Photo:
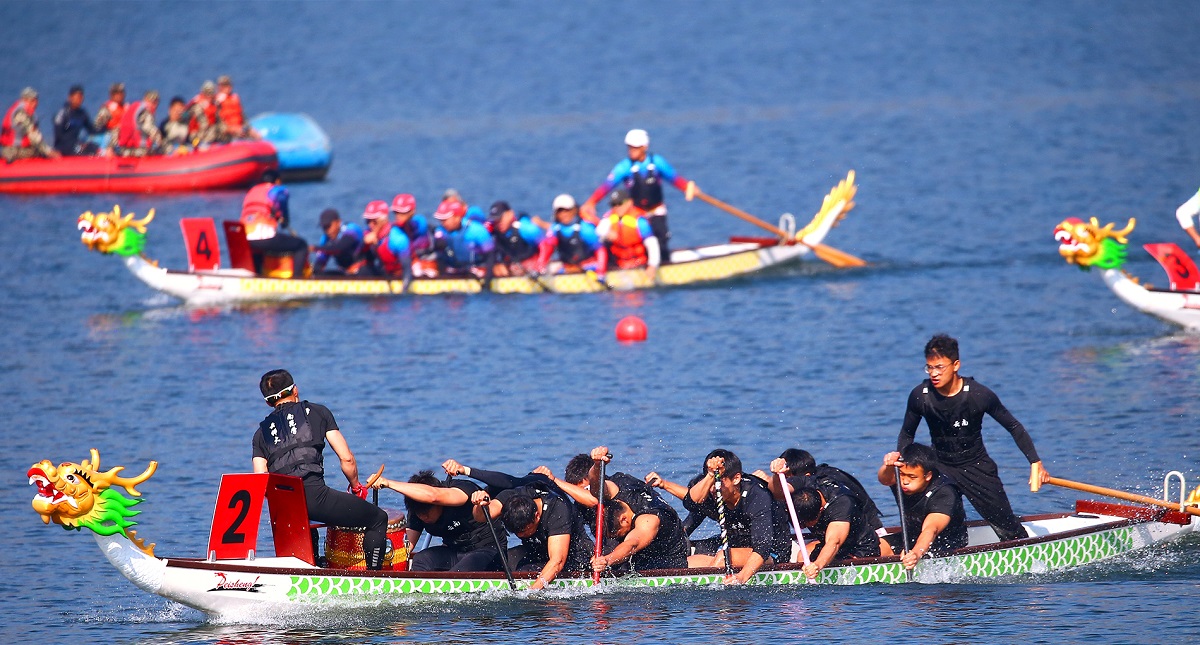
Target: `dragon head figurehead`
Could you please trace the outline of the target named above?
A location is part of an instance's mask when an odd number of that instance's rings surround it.
[[[153,208],[142,220],[135,220],[133,212],[123,217],[119,205],[114,205],[113,211],[94,214],[90,211],[81,214],[77,222],[83,244],[93,250],[108,254],[114,253],[123,256],[139,255],[145,247],[146,226],[153,218],[155,213]]]
[[[153,544],[146,547],[130,528],[136,524],[131,518],[141,512],[131,508],[140,503],[141,499],[130,499],[115,488],[120,487],[135,498],[142,496],[135,487],[149,478],[157,469],[157,462],[151,461],[145,471],[136,477],[128,478],[117,475],[124,467],[119,466],[104,472],[100,471],[100,458],[97,449],[91,449],[91,460],[85,459],[80,463],[62,463],[56,467],[48,459],[33,465],[28,472],[29,482],[39,490],[31,505],[47,525],[52,522],[69,529],[89,528],[97,534],[107,536],[119,533],[127,537],[146,553],[153,555]]]
[[[1078,218],[1071,217],[1064,220],[1055,228],[1055,238],[1059,243],[1059,253],[1070,263],[1075,264],[1085,270],[1095,266],[1105,269],[1120,268],[1125,262],[1127,255],[1128,234],[1134,229],[1136,222],[1135,218],[1130,218],[1125,228],[1117,231],[1112,230],[1116,224],[1110,223],[1102,227],[1094,216],[1087,223]]]

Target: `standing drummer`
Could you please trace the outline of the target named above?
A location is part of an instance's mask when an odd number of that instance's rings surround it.
[[[329,409],[322,405],[300,400],[293,378],[286,370],[278,369],[267,372],[260,378],[260,390],[266,403],[275,409],[261,422],[253,440],[253,472],[292,475],[302,478],[309,520],[344,527],[366,527],[362,542],[367,570],[380,570],[384,560],[388,519],[386,511],[366,501],[366,489],[360,483],[356,460]],[[332,490],[324,482],[323,451],[326,442],[339,458],[341,469],[349,484],[350,493]]]
[[[1027,537],[1027,532],[1013,512],[998,473],[998,467],[987,453],[982,436],[983,414],[988,414],[1008,431],[1031,465],[1030,482],[1046,483],[1049,478],[1030,436],[1023,426],[1003,405],[996,394],[970,377],[961,377],[958,372],[960,366],[957,340],[944,334],[936,334],[925,345],[927,379],[911,391],[896,448],[901,452],[914,441],[915,433],[921,419],[925,419],[941,471],[952,479],[979,514],[990,524],[1001,541]]]

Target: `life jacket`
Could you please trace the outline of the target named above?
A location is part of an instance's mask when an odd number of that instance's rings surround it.
[[[558,252],[560,261],[564,264],[571,265],[578,265],[592,257],[594,253],[587,243],[582,238],[582,223],[577,221],[569,226],[559,226],[556,231]]]
[[[215,124],[217,115],[217,108],[215,104],[212,100],[205,98],[203,94],[198,94],[188,103],[187,107],[192,116],[189,122],[189,132],[194,133],[198,132],[200,128],[199,120],[193,109],[195,106],[199,105],[208,122],[209,127]]]
[[[953,481],[945,475],[940,474],[933,478],[926,490],[916,497],[904,495],[905,520],[909,542],[907,549],[913,548],[922,530],[924,521],[929,512],[927,508],[929,499],[944,486],[956,487]],[[935,538],[929,549],[939,554],[967,546],[968,542],[968,533],[964,522],[965,512],[960,496],[959,500],[952,512],[950,524]]]
[[[987,454],[979,428],[972,428],[967,424],[946,427],[935,436],[931,431],[930,439],[939,461],[949,465],[960,465]],[[962,389],[953,397],[949,397],[952,412],[950,414],[951,418],[965,420],[980,418],[983,414],[976,409],[975,398],[970,395],[970,389],[975,380],[971,377],[963,377]],[[938,408],[931,380],[925,379],[922,392],[923,416],[931,416]]]
[[[258,240],[269,239],[275,235],[279,225],[279,216],[275,202],[270,197],[270,193],[276,184],[269,182],[264,182],[251,187],[244,199],[240,219],[244,226],[247,240]]]
[[[518,224],[516,219],[506,232],[496,233],[497,243],[506,259],[513,262],[522,262],[536,255],[538,248],[522,236]]]
[[[263,435],[266,444],[268,471],[272,473],[297,476],[302,478],[309,474],[323,475],[323,463],[322,450],[324,443],[324,437],[316,437],[309,422],[307,412],[309,401],[302,401],[280,405],[260,423],[259,430]]]
[[[653,161],[655,156],[647,152],[646,158],[642,161],[634,163],[631,167],[630,174],[625,183],[634,204],[636,206],[644,211],[651,211],[664,203],[664,195],[660,175]]]
[[[375,249],[375,254],[379,258],[381,267],[387,275],[395,275],[403,272],[403,265],[400,257],[393,251],[388,242],[394,224],[388,223],[377,234],[377,243]]]
[[[421,215],[414,214],[399,228],[408,236],[411,251],[414,257],[428,252],[432,242],[427,223]]]
[[[610,215],[611,229],[616,235],[616,239],[609,243],[609,248],[617,267],[623,269],[645,266],[648,262],[647,252],[638,227],[639,218],[635,215],[614,215]]]
[[[18,99],[7,111],[0,126],[0,146],[9,147],[16,145],[18,147],[25,148],[31,146],[27,131],[19,142],[16,141],[16,136],[12,121],[15,114],[18,109],[23,109],[25,103],[24,99]]]
[[[646,514],[654,515],[659,518],[660,526],[655,538],[640,551],[630,557],[634,570],[682,567],[686,566],[688,551],[688,544],[681,520],[674,508],[664,501],[656,490],[642,480],[618,471],[608,478],[619,486],[619,492],[614,499],[621,501],[628,505],[635,516]]]
[[[217,116],[221,122],[228,128],[241,128],[244,124],[244,116],[239,95],[235,93],[231,93],[227,95],[217,95],[216,110]]]
[[[149,108],[142,101],[138,101],[131,104],[125,109],[120,122],[117,137],[117,143],[121,148],[130,149],[144,148],[148,146],[148,140],[141,131],[137,122],[140,113]]]
[[[105,125],[105,128],[110,131],[116,130],[121,125],[124,114],[128,108],[128,104],[118,102],[110,99],[105,105],[110,115],[109,119]]]

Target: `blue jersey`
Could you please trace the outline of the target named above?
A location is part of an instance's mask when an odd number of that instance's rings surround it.
[[[282,185],[277,185],[268,191],[267,196],[274,206],[276,210],[276,214],[282,228],[288,228],[290,223],[289,202],[290,194],[287,188]]]
[[[440,226],[433,235],[436,242],[439,265],[444,268],[461,270],[484,264],[496,246],[491,234],[483,224],[477,221],[463,219],[460,229],[451,232]]]
[[[332,257],[342,269],[348,269],[362,258],[364,244],[363,243],[365,233],[361,225],[354,223],[343,223],[336,237],[331,240],[327,234],[323,234],[317,246],[316,258],[314,264],[316,269],[322,270]]]
[[[596,189],[590,199],[595,203],[619,185],[623,185],[627,188],[634,203],[639,208],[648,212],[663,204],[662,184],[668,181],[681,190],[685,190],[688,182],[679,175],[666,159],[656,153],[649,153],[643,161],[636,161],[626,158],[616,164],[602,185]]]
[[[498,251],[498,260],[505,262],[522,262],[537,254],[539,245],[546,237],[546,231],[532,221],[527,214],[523,213],[514,220],[508,230],[503,232],[496,230],[494,234]]]
[[[577,220],[571,224],[565,225],[556,222],[549,231],[549,235],[553,237],[561,261],[566,264],[580,264],[594,255],[603,245],[597,233],[594,225],[585,221]]]

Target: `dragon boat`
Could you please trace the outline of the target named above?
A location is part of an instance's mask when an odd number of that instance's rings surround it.
[[[506,597],[513,593],[526,595],[537,574],[516,572],[511,580],[502,573],[408,572],[402,518],[389,513],[390,552],[383,571],[365,571],[362,564],[360,531],[327,526],[325,566],[319,566],[304,503],[304,487],[298,478],[271,474],[225,474],[219,486],[207,549],[197,557],[161,557],[132,529],[142,498],[137,488],[156,472],[156,461],[135,477],[120,477],[121,466],[102,472],[99,453],[93,449],[88,460],[55,466],[47,460],[33,465],[27,476],[38,491],[31,505],[44,521],[70,529],[90,528],[105,558],[138,588],[204,612],[211,620],[248,623],[265,616],[408,598],[453,595]],[[964,582],[974,579],[1040,574],[1101,561],[1200,531],[1200,487],[1184,500],[1186,486],[1180,473],[1170,473],[1164,483],[1164,495],[1171,477],[1179,478],[1179,502],[1170,502],[1124,494],[1156,505],[1133,505],[1079,500],[1073,511],[1022,517],[1027,538],[1000,542],[984,522],[969,524],[969,545],[946,556],[920,560],[911,576],[894,556],[836,561],[819,573],[815,585],[839,585]],[[643,587],[721,586],[723,569],[646,570],[616,578],[558,578],[550,583],[549,590],[593,589],[603,592]],[[758,586],[802,586],[810,583],[797,562],[766,567],[747,582]],[[262,555],[257,544],[259,520],[264,502],[269,510],[274,555]]]
[[[93,157],[77,156],[54,159],[28,159],[0,165],[0,193],[36,194],[59,193],[101,193],[105,192],[150,193],[237,188],[260,181],[265,171],[278,167],[276,151],[271,143],[263,141],[238,141],[182,154],[139,157],[97,156]]]
[[[487,281],[472,274],[413,278],[407,286],[399,278],[315,275],[310,277],[296,277],[290,265],[277,272],[266,267],[266,275],[257,274],[240,223],[223,221],[230,266],[222,267],[216,225],[210,218],[185,218],[181,220],[189,267],[185,270],[163,268],[143,254],[147,224],[152,216],[137,220],[121,215],[118,206],[110,213],[83,213],[78,221],[82,242],[94,251],[122,256],[128,269],[148,286],[198,307],[256,302],[277,302],[339,296],[379,296],[493,293],[502,294],[572,294],[691,285],[734,278],[805,258],[819,248],[831,229],[854,207],[854,175],[852,171],[824,197],[820,210],[807,225],[796,231],[794,216],[783,214],[780,228],[788,237],[774,238],[736,237],[725,243],[671,251],[671,262],[660,267],[652,280],[643,269],[609,270],[606,281],[599,281],[594,273],[565,273],[556,261],[545,274],[495,277]]]
[[[1114,230],[1114,222],[1101,227],[1097,218],[1093,217],[1086,221],[1076,218],[1067,218],[1055,228],[1055,238],[1059,245],[1059,251],[1068,263],[1075,264],[1085,271],[1095,267],[1101,269],[1101,279],[1120,299],[1137,310],[1192,331],[1200,331],[1200,271],[1189,255],[1174,243],[1155,243],[1142,245],[1144,249],[1157,260],[1167,274],[1168,288],[1156,288],[1129,274],[1123,267],[1127,259],[1128,235],[1135,229],[1136,219],[1130,218],[1123,229]]]

